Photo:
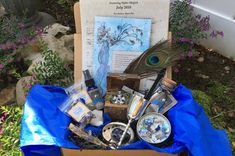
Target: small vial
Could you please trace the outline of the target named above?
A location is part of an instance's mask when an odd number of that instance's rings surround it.
[[[87,91],[89,95],[92,100],[94,105],[95,105],[96,109],[100,110],[104,108],[104,101],[100,93],[98,88],[95,84],[95,82],[93,78],[92,78],[90,73],[89,70],[87,70],[83,71],[83,72],[85,79],[85,83],[87,87]]]

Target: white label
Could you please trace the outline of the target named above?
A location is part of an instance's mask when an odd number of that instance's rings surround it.
[[[111,70],[113,73],[120,73],[124,72],[124,71],[130,63],[140,55],[143,53],[139,52],[133,52],[117,51],[113,51],[112,59],[112,63]]]
[[[83,103],[79,102],[71,108],[68,112],[68,113],[75,121],[80,122],[84,116],[90,112],[90,111]]]

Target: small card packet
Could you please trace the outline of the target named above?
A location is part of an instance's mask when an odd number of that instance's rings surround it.
[[[83,103],[79,101],[79,102],[76,103],[68,112],[68,113],[75,121],[79,122],[90,112],[92,111],[88,109]]]
[[[177,100],[173,97],[171,93],[167,91],[163,91],[165,92],[161,92],[157,98],[149,105],[146,111],[147,112],[157,112],[163,114],[170,110],[173,106],[177,104]]]

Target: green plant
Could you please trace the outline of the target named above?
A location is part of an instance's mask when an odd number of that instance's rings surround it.
[[[232,99],[231,98],[228,94],[228,92],[232,89],[224,85],[219,82],[215,81],[211,81],[208,86],[208,94],[214,97],[215,102],[221,105],[222,106],[226,106],[226,107],[230,105],[232,103]]]
[[[208,31],[210,35],[213,39],[219,35],[223,37],[223,32],[221,31],[212,30],[211,27],[210,22],[210,18],[209,16],[203,17],[199,14],[195,15],[193,8],[190,4],[191,4],[191,0],[177,0],[171,3],[170,14],[170,31],[172,32],[173,40],[176,43],[180,44],[181,46],[189,57],[193,56],[193,47],[195,43],[199,43],[200,38],[201,39],[206,39],[208,36]],[[181,55],[184,57],[185,55],[186,54]]]
[[[218,129],[226,129],[227,134],[230,141],[233,142],[235,138],[235,130],[229,127],[228,125],[228,121],[227,114],[230,112],[226,111],[228,112],[218,111],[220,112],[215,111],[217,107],[218,101],[224,100],[228,102],[231,101],[226,98],[230,98],[225,95],[225,93],[231,89],[226,86],[225,86],[218,82],[214,81],[212,82],[211,82],[208,91],[209,89],[209,93],[208,94],[202,91],[198,90],[192,90],[193,95],[196,101],[201,104],[204,108],[205,111],[210,119],[211,122],[214,127]],[[231,110],[231,112],[234,112],[234,110]]]
[[[71,84],[73,80],[73,76],[72,72],[65,64],[62,60],[56,53],[49,49],[48,48],[46,44],[42,42],[41,44],[42,46],[42,52],[43,60],[39,62],[34,66],[33,71],[34,76],[37,81],[42,84],[53,85],[67,86]]]
[[[20,58],[18,54],[15,50],[21,48],[26,45],[33,43],[36,41],[36,37],[40,36],[42,33],[42,29],[36,28],[37,27],[26,28],[23,23],[24,22],[24,18],[19,20],[16,16],[12,15],[8,15],[10,16],[4,16],[0,17],[0,82],[2,82],[2,84],[0,84],[0,90],[5,87],[8,83],[15,83],[23,74],[27,68],[22,58]]]
[[[73,6],[75,2],[80,1],[78,0],[57,0],[56,2],[60,5],[65,8],[71,8]]]
[[[1,144],[0,151],[0,155],[3,156],[22,156],[22,154],[19,147],[20,130],[20,126],[22,113],[22,108],[18,106],[2,106],[0,109],[0,113],[1,117],[0,122],[0,128],[1,132],[0,137],[0,146]]]
[[[224,97],[224,93],[221,93],[228,89],[229,88],[227,88],[221,84],[217,82],[215,83],[219,86],[212,86],[214,87],[209,89],[213,91],[213,94],[208,93],[208,94],[202,91],[198,90],[192,90],[193,96],[196,100],[199,103],[204,107],[205,111],[211,120],[214,126],[215,127],[219,129],[226,129],[225,114],[227,112],[219,112],[215,111],[217,107],[217,104],[218,98]]]
[[[198,90],[192,90],[193,96],[197,101],[197,102],[203,106],[207,114],[207,115],[211,116],[212,115],[212,111],[211,110],[213,102],[212,98],[205,93],[205,92]]]
[[[13,52],[11,51],[14,50],[23,46],[30,43],[35,42],[35,37],[42,34],[43,30],[40,28],[34,27],[26,28],[24,24],[23,25],[25,18],[21,19],[20,19],[13,15],[9,15],[11,16],[4,16],[0,17],[0,52],[2,53],[6,52],[5,53]]]
[[[66,0],[57,0],[57,3],[61,5],[65,5],[69,2]]]

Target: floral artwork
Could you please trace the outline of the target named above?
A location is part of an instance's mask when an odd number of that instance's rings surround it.
[[[125,60],[125,62],[130,63],[132,58],[133,58],[137,55],[139,55],[147,49],[149,48],[150,40],[151,24],[151,20],[149,19],[124,18],[111,17],[95,17],[95,29],[94,54],[93,59],[94,63],[93,68],[93,73],[96,84],[100,89],[104,95],[106,91],[106,79],[108,72],[113,72],[111,64],[114,61],[121,61]],[[119,58],[113,56],[114,52],[118,52]],[[126,59],[125,56],[128,52],[129,60]],[[120,60],[114,60],[118,58]]]

